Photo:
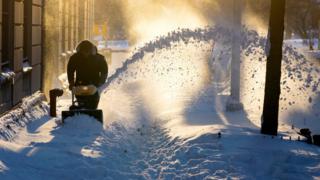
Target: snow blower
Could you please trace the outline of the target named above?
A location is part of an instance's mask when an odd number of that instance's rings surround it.
[[[88,108],[88,100],[85,99],[85,97],[91,96],[97,93],[97,89],[94,85],[91,85],[87,86],[78,86],[73,88],[72,93],[72,104],[69,109],[69,111],[62,111],[62,122],[63,124],[68,117],[72,117],[78,115],[86,115],[90,116],[94,118],[100,122],[103,123],[103,114],[102,110],[98,109],[96,109]],[[75,100],[75,96],[77,96],[77,100]]]

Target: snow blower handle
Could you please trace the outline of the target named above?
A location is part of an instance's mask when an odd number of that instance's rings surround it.
[[[71,91],[72,99],[72,106],[75,106],[75,95],[74,90],[75,92],[75,87],[73,87]]]

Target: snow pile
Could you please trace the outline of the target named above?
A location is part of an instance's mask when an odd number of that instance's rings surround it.
[[[24,128],[29,122],[38,120],[42,118],[48,114],[48,107],[46,103],[44,101],[44,95],[38,92],[31,96],[23,99],[21,105],[20,105],[16,108],[13,110],[5,114],[4,116],[0,117],[0,139],[5,140],[10,140],[15,137],[15,136],[23,126]]]
[[[0,73],[0,85],[9,81],[12,81],[13,77],[14,79],[15,73],[13,71],[9,70],[5,70],[5,71]]]
[[[33,68],[32,67],[28,61],[24,61],[26,62],[23,62],[23,72],[26,73],[32,71]]]

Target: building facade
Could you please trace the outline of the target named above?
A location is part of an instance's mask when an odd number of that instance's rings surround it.
[[[2,16],[0,19],[0,79],[0,114],[4,113],[20,103],[23,98],[32,94],[37,91],[52,87],[56,77],[65,70],[64,68],[68,58],[73,52],[75,46],[81,39],[90,39],[93,22],[93,16],[94,0],[0,0],[0,11]]]
[[[94,19],[93,20],[94,12],[94,0],[47,0],[45,7],[45,13],[44,22],[45,26],[44,59],[44,78],[43,91],[48,95],[49,90],[56,87],[60,87],[60,83],[57,77],[66,71],[66,65],[70,56],[74,53],[75,48],[80,40],[91,39],[92,35]]]

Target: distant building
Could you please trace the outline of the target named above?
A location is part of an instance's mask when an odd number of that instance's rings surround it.
[[[0,19],[0,88],[0,115],[20,103],[22,98],[30,95],[37,91],[41,90],[45,92],[49,88],[51,88],[57,75],[64,70],[65,65],[68,58],[73,52],[74,48],[79,41],[83,39],[90,39],[92,35],[91,32],[93,24],[93,14],[94,0],[0,0],[0,11],[2,15]]]

